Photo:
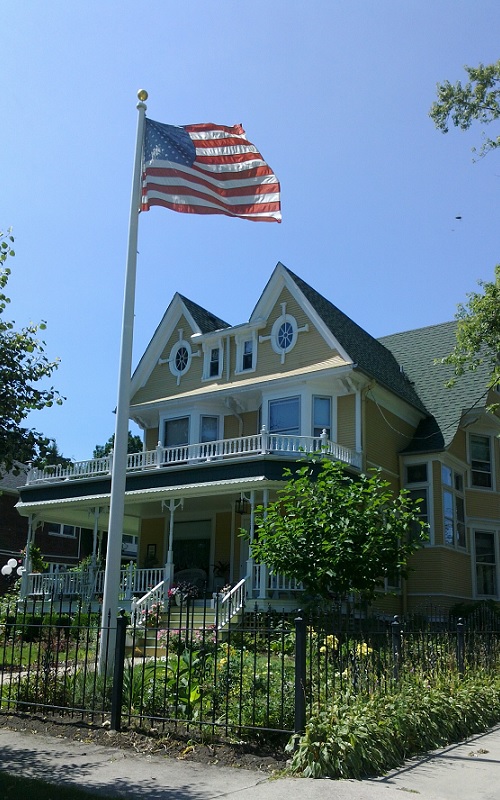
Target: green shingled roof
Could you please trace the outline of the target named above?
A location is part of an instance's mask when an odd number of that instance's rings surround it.
[[[205,309],[193,301],[182,295],[179,296],[195,321],[202,333],[209,333],[218,330],[231,327],[229,324]]]
[[[457,379],[455,386],[451,388],[446,388],[446,382],[453,376],[453,366],[434,363],[436,359],[443,358],[452,351],[456,342],[456,332],[457,322],[453,321],[382,337],[379,341],[392,352],[408,376],[426,407],[430,416],[421,422],[412,441],[405,452],[417,452],[441,450],[449,446],[456,432],[463,412],[475,407],[481,408],[485,406],[488,381],[488,369],[483,365],[473,372],[469,371]]]
[[[286,267],[284,267],[309,302],[341,345],[349,355],[360,370],[373,377],[380,383],[420,410],[426,413],[426,408],[411,382],[400,368],[397,357],[380,342],[369,334],[339,309]]]
[[[345,350],[361,370],[427,415],[419,425],[412,441],[405,452],[420,452],[442,450],[449,446],[457,430],[463,412],[475,407],[484,408],[489,375],[487,368],[483,366],[458,378],[454,387],[447,389],[446,384],[453,374],[453,367],[434,363],[452,352],[456,341],[456,321],[449,322],[387,336],[376,340],[335,306],[285,266],[287,272]]]

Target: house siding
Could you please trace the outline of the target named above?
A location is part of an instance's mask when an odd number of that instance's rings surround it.
[[[265,328],[259,331],[259,337],[271,336],[272,327],[277,318],[281,316],[281,303],[286,302],[286,313],[295,317],[299,329],[308,323],[310,331],[299,333],[295,346],[285,357],[285,362],[281,364],[281,356],[273,350],[270,340],[259,342],[256,377],[278,373],[286,375],[289,371],[304,367],[331,358],[334,351],[329,347],[290,292],[284,288],[268,319],[268,323]]]
[[[365,402],[365,453],[368,468],[375,466],[381,468],[389,473],[399,476],[399,452],[404,449],[411,439],[415,428],[393,413],[384,408],[383,413],[375,402],[367,398]]]
[[[469,554],[446,547],[426,547],[413,555],[411,561],[411,570],[407,583],[407,594],[409,603],[413,609],[419,605],[433,601],[443,606],[444,596],[448,596],[450,605],[464,598],[472,598],[471,558]]]
[[[171,397],[198,387],[201,382],[203,366],[203,356],[193,356],[189,370],[181,378],[177,386],[177,378],[171,372],[168,364],[156,364],[151,373],[145,385],[132,398],[131,405],[150,402],[162,397]],[[188,340],[193,332],[185,317],[181,315],[159,358],[164,360],[169,358],[171,350],[179,338],[179,329],[183,329],[183,338]],[[193,354],[202,348],[193,345],[192,350]]]
[[[356,431],[355,408],[355,394],[343,396],[337,397],[337,441],[340,445],[354,449],[356,445]]]

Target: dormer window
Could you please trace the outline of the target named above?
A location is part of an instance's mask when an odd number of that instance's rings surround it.
[[[216,348],[211,348],[210,354],[209,371],[209,377],[218,377],[220,372],[220,366],[219,368],[220,360],[220,351],[219,347],[214,347]]]
[[[221,377],[223,366],[223,348],[221,339],[217,338],[203,344],[204,363],[203,372],[203,380],[217,379]]]
[[[192,351],[189,342],[183,339],[182,335],[182,331],[179,331],[179,339],[172,347],[168,361],[171,373],[177,378],[179,382],[181,376],[187,372],[190,366],[192,357]]]
[[[236,359],[235,374],[239,374],[243,372],[247,372],[254,371],[256,367],[257,349],[257,337],[255,333],[247,333],[236,336]]]
[[[252,369],[253,365],[253,342],[250,338],[250,340],[246,340],[243,344],[242,365],[242,370],[248,370]]]

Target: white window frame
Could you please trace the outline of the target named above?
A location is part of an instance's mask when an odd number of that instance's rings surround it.
[[[173,376],[179,379],[179,378],[187,374],[190,368],[193,355],[191,345],[187,340],[181,338],[175,342],[171,349],[168,361],[170,370]],[[188,356],[185,368],[182,370],[178,369],[175,362],[176,356],[180,348],[185,348],[187,352]]]
[[[220,416],[216,414],[205,413],[201,413],[199,417],[199,443],[205,443],[220,440],[220,431],[221,423]],[[217,434],[215,439],[203,440],[202,436],[202,432],[203,420],[207,418],[214,419],[217,421]]]
[[[467,531],[465,517],[464,471],[455,469],[447,463],[441,463],[441,485],[443,502],[442,503],[443,541],[444,545],[463,552],[467,552]],[[452,542],[446,541],[446,520],[451,521],[453,540]],[[451,496],[451,516],[446,516],[445,501],[444,502],[445,493]],[[463,520],[458,520],[457,499],[461,499],[463,504],[464,512],[464,516]],[[465,544],[459,544],[459,524],[463,524]],[[448,470],[450,474],[450,482],[446,483],[443,476],[444,470]],[[457,489],[456,477],[460,477],[462,486],[461,490]]]
[[[270,434],[281,434],[285,436],[300,436],[302,428],[301,412],[302,402],[302,398],[300,394],[291,394],[293,395],[288,395],[269,398],[267,402],[267,408],[268,430]],[[271,405],[282,402],[290,401],[293,400],[298,400],[298,431],[293,433],[278,431],[271,431]]]
[[[499,533],[497,529],[488,527],[487,525],[475,525],[472,529],[471,534],[472,544],[471,549],[472,553],[471,562],[474,597],[478,599],[488,598],[499,599],[500,583],[499,558],[500,554],[499,541]],[[493,536],[495,564],[495,572],[496,594],[483,594],[478,592],[477,573],[476,533],[485,533]]]
[[[192,427],[192,422],[190,414],[177,414],[174,416],[164,416],[160,421],[162,437],[161,441],[163,447],[167,448],[172,447],[182,447],[187,445],[190,443]],[[187,442],[181,444],[173,445],[167,445],[166,440],[166,427],[167,423],[177,421],[175,420],[187,419],[188,433]]]
[[[236,362],[235,375],[244,374],[255,372],[257,361],[257,336],[255,332],[252,332],[246,335],[241,334],[235,337],[236,349]],[[244,348],[246,342],[252,342],[252,366],[245,369],[243,365],[245,353]]]
[[[488,433],[484,433],[480,431],[470,431],[467,438],[468,450],[469,478],[469,488],[474,490],[490,492],[494,491],[495,483],[494,454],[494,448],[492,438]],[[488,441],[489,451],[489,464],[490,468],[489,473],[485,471],[483,474],[489,474],[491,485],[489,486],[483,486],[473,483],[472,450],[472,437],[479,437]]]
[[[48,535],[51,536],[69,539],[77,539],[77,526],[68,525],[63,523],[53,523],[47,522],[46,525],[48,526],[52,525],[54,526],[58,525],[59,531],[52,531],[48,529],[47,530]],[[66,528],[71,528],[74,533],[65,533],[64,530]]]
[[[427,508],[426,519],[429,537],[424,546],[434,545],[433,504],[433,495],[432,488],[433,484],[432,475],[432,462],[421,460],[404,461],[403,468],[404,487],[410,492],[425,492]],[[426,466],[426,481],[408,481],[408,468],[414,466]],[[425,517],[422,513],[421,518]]]
[[[318,437],[322,435],[322,430],[326,427],[328,440],[332,440],[332,416],[333,400],[331,396],[327,395],[313,394],[311,401],[311,433],[313,437],[317,436]],[[315,420],[314,416],[315,412],[315,400],[329,400],[329,422],[327,426],[321,426],[320,432],[316,436],[315,430],[320,427],[315,425]]]
[[[224,365],[224,352],[223,341],[221,337],[219,337],[203,342],[202,346],[204,358],[202,381],[210,381],[219,380],[222,376]],[[212,362],[211,360],[212,350],[218,349],[219,353],[218,366],[218,371],[215,375],[210,375]]]
[[[280,355],[283,355],[290,352],[295,346],[298,338],[298,325],[295,317],[289,314],[281,314],[275,321],[272,327],[271,334],[271,345],[274,352]],[[292,337],[290,343],[286,348],[280,347],[278,340],[278,335],[281,328],[284,323],[290,323],[292,330]]]

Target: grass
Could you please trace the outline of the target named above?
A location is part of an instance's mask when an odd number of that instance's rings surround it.
[[[77,788],[59,784],[58,785],[46,783],[37,779],[33,779],[16,776],[4,772],[0,772],[0,797],[4,800],[18,800],[18,798],[36,797],[36,800],[96,800],[96,791],[87,791]],[[104,800],[112,800],[117,795],[105,795],[99,794],[98,796]]]

